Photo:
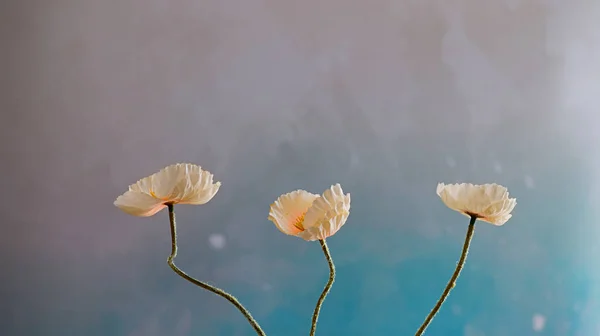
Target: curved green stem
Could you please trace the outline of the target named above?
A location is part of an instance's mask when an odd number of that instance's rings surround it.
[[[234,305],[244,316],[255,330],[258,335],[262,336],[266,336],[265,333],[257,322],[246,308],[232,295],[221,289],[200,281],[190,276],[181,270],[174,264],[174,260],[177,254],[177,243],[176,222],[173,204],[168,204],[169,217],[170,223],[172,248],[170,256],[168,258],[168,264],[175,273],[195,285],[220,296],[224,298]]]
[[[420,336],[424,333],[426,329],[440,309],[442,305],[446,299],[449,295],[451,290],[453,289],[466,261],[475,226],[476,216],[471,216],[469,225],[463,246],[462,253],[458,263],[452,276],[445,288],[444,291],[434,307],[414,336]]]
[[[329,250],[325,240],[319,240],[321,246],[328,263],[330,272],[328,281],[321,294],[317,302],[312,318],[312,323],[311,327],[310,336],[314,336],[316,331],[317,322],[321,307],[324,301],[334,282],[336,273],[334,264]]]

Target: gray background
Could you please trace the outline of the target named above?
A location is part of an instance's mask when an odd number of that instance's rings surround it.
[[[105,0],[9,0],[0,2],[0,69],[2,232],[0,236],[0,335],[174,335],[252,335],[252,331],[236,310],[224,301],[181,280],[165,265],[170,245],[166,212],[144,219],[124,215],[111,204],[131,183],[175,162],[194,162],[213,172],[224,185],[212,202],[202,207],[177,206],[181,237],[178,264],[189,273],[232,291],[253,312],[270,335],[301,335],[308,332],[311,311],[328,274],[318,245],[280,234],[267,219],[269,204],[280,194],[300,187],[316,193],[339,181],[352,196],[352,211],[348,223],[329,243],[340,273],[322,311],[319,335],[408,335],[415,331],[441,292],[459,254],[467,219],[445,208],[434,193],[437,182],[497,182],[506,185],[519,201],[512,220],[500,229],[483,223],[478,227],[467,267],[455,290],[427,335],[597,335],[600,331],[600,273],[598,269],[598,106],[600,99],[600,2],[592,0],[422,1],[380,0],[363,1],[321,0]]]

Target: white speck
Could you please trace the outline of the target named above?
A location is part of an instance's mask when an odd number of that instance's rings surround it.
[[[528,175],[527,174],[524,178],[524,182],[526,187],[529,189],[533,189],[535,186],[534,181],[532,177]]]
[[[546,321],[546,317],[540,314],[534,314],[532,320],[532,326],[533,330],[537,332],[540,332],[544,329]]]
[[[221,234],[211,234],[208,239],[210,244],[212,248],[219,250],[225,247],[226,243],[226,241],[225,237]]]
[[[494,162],[493,167],[494,171],[499,174],[501,174],[503,170],[502,167],[499,162]]]
[[[446,164],[451,168],[452,168],[456,167],[457,163],[456,162],[453,158],[448,156],[447,158],[446,156]]]

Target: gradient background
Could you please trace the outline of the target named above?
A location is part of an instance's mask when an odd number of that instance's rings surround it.
[[[178,278],[165,264],[170,248],[167,212],[146,219],[127,216],[113,206],[113,200],[133,182],[175,162],[195,162],[214,173],[224,186],[209,205],[176,207],[181,238],[178,265],[191,274],[231,291],[251,310],[270,336],[308,335],[311,312],[327,277],[327,266],[318,244],[282,235],[267,219],[269,204],[281,194],[300,187],[318,193],[337,181],[352,195],[352,211],[346,226],[328,241],[339,275],[321,313],[318,335],[412,335],[439,296],[459,256],[468,219],[444,207],[435,192],[437,182],[497,182],[505,185],[519,201],[512,220],[502,228],[481,223],[476,230],[470,257],[460,281],[426,335],[502,336],[600,334],[599,202],[600,2],[592,0],[421,1],[275,0],[9,0],[0,2],[0,70],[2,230],[0,237],[0,336],[81,336],[110,335],[145,336],[254,335],[250,327],[233,305]]]

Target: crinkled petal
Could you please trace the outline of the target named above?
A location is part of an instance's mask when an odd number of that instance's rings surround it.
[[[213,176],[210,172],[202,170],[200,166],[194,164],[184,163],[171,165],[148,177],[142,179],[131,185],[128,190],[143,193],[159,200],[163,203],[184,204],[193,204],[195,205],[204,204],[211,200],[219,190],[221,183],[219,182],[213,183]]]
[[[129,186],[129,190],[131,191],[135,191],[144,193],[149,194],[152,190],[152,176],[151,176],[138,180],[136,183]]]
[[[323,193],[322,197],[315,201],[306,214],[304,227],[308,229],[316,225],[318,225],[321,220],[326,217],[327,213],[339,203],[342,203],[344,200],[344,195],[340,185],[337,184],[332,186]]]
[[[162,169],[157,173],[151,176],[152,180],[152,187],[151,194],[156,197],[164,201],[171,201],[178,202],[184,195],[188,187],[187,179],[186,177],[189,164],[175,164]]]
[[[188,171],[185,183],[184,192],[179,202],[182,204],[193,204],[195,205],[204,204],[211,200],[216,194],[221,186],[220,182],[213,183],[213,174],[207,171],[202,170],[199,166],[193,166]]]
[[[491,224],[497,226],[501,226],[505,224],[512,216],[512,214],[500,214],[502,215],[494,216],[483,217],[477,218],[480,220]]]
[[[510,198],[507,188],[497,184],[474,185],[469,183],[453,184],[447,185],[439,183],[436,191],[446,206],[469,217],[475,215],[480,220],[496,225],[502,225],[512,217],[511,213],[516,204],[516,199]]]
[[[351,198],[349,194],[344,195],[343,191],[339,183],[328,188],[320,198],[316,199],[306,213],[304,225],[305,231],[299,236],[306,240],[317,240],[324,239],[333,235],[344,225],[349,215]]]
[[[349,207],[348,209],[343,205],[341,203],[335,211],[333,216],[321,221],[318,225],[309,228],[299,233],[299,237],[300,237],[308,241],[321,240],[325,239],[332,236],[339,231],[339,230],[346,222],[349,215]]]
[[[480,220],[498,226],[504,225],[512,216],[512,214],[510,214],[516,205],[516,199],[507,198],[496,202],[491,205],[481,213],[487,214],[484,217],[480,217]]]
[[[145,193],[129,190],[115,200],[114,205],[126,213],[134,216],[145,217],[152,216],[161,210],[166,207],[161,201]]]
[[[271,205],[268,219],[273,222],[278,229],[285,234],[297,236],[302,230],[301,227],[304,221],[304,216],[315,200],[319,198],[319,196],[308,192],[304,190],[297,190],[292,192],[282,195]]]

